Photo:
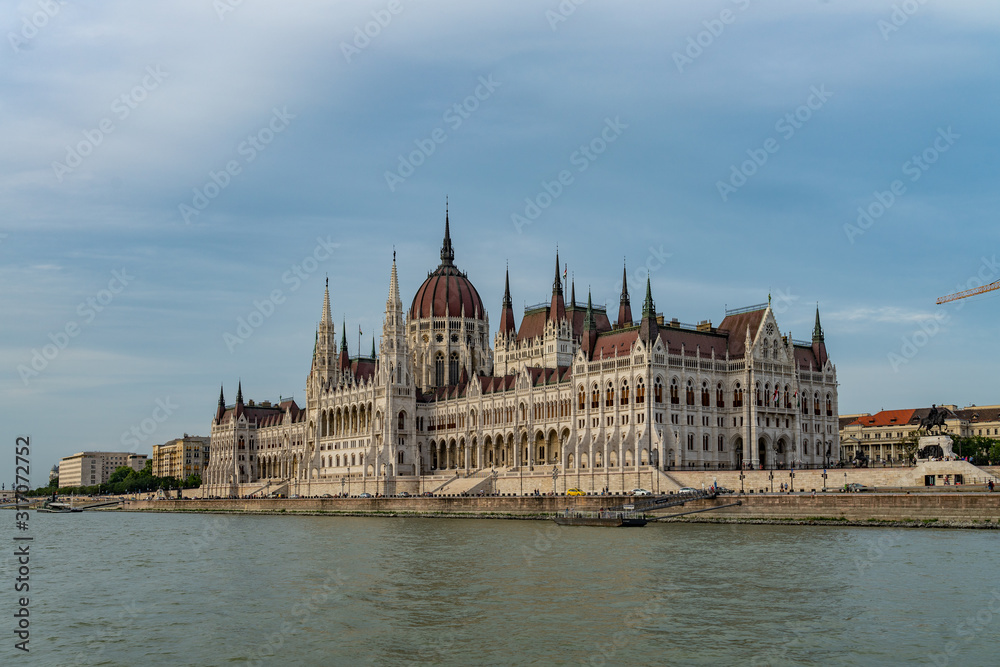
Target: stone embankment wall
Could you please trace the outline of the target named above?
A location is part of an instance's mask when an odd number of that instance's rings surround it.
[[[700,519],[783,520],[829,519],[855,521],[924,521],[1000,523],[1000,493],[820,493],[814,494],[738,494],[721,496],[713,500],[692,501],[683,506],[657,511],[661,516],[743,501],[741,506],[723,508],[693,516]],[[558,496],[494,497],[279,499],[127,501],[125,510],[181,511],[341,513],[363,515],[477,516],[542,517],[567,509],[594,510],[627,502],[641,503],[644,499],[615,496],[565,497]]]

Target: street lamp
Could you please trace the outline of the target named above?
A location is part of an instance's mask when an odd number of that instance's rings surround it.
[[[553,496],[557,495],[557,481],[559,472],[557,466],[554,466],[552,471],[553,485]]]
[[[769,472],[770,488],[771,493],[773,493],[773,480],[774,476],[773,474],[773,470],[772,468]]]
[[[790,492],[794,493],[794,480],[795,474],[794,469],[791,469],[789,474],[790,478]]]
[[[741,485],[741,494],[745,494],[744,485],[744,481],[745,475],[742,467],[741,465],[740,473],[739,477]]]
[[[827,471],[825,467],[822,474],[822,478],[824,479],[823,486],[823,490],[825,493],[827,486]]]
[[[344,489],[346,481],[345,477],[341,477],[341,496],[345,495],[344,494]]]
[[[350,469],[351,468],[347,467],[347,495],[350,496]]]

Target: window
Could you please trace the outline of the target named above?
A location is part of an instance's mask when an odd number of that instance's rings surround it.
[[[687,448],[689,451],[693,451],[694,445],[694,435],[692,434],[688,434],[687,439]]]
[[[629,399],[629,388],[626,380],[623,380],[620,395],[620,405],[624,406],[628,405]]]
[[[643,381],[641,378],[637,381],[636,392],[636,397],[635,402],[638,404],[643,404],[645,396],[645,390]]]
[[[585,391],[582,384],[579,389],[578,404],[581,411],[585,409]]]
[[[737,383],[734,389],[733,394],[733,407],[743,407],[743,392],[739,383]]]
[[[704,436],[703,434],[703,451],[709,451],[709,437],[706,433]]]
[[[708,388],[707,382],[705,382],[702,387],[701,398],[701,405],[704,407],[710,407],[710,394]]]
[[[718,437],[718,450],[719,452],[723,452],[725,451],[724,440],[724,436],[720,435]]]
[[[695,394],[692,382],[689,379],[686,386],[686,404],[689,406],[693,406],[695,403]]]
[[[599,407],[599,394],[598,389],[595,383],[592,388],[591,405],[592,408],[595,409]]]
[[[679,404],[679,391],[676,379],[672,379],[670,385],[670,400],[671,404]]]
[[[459,356],[457,352],[452,352],[450,356],[449,365],[449,384],[455,385],[459,383]]]
[[[435,357],[435,386],[443,386],[445,381],[444,374],[444,355],[439,351]]]
[[[654,397],[655,403],[663,403],[663,390],[661,378],[657,377],[654,383]]]
[[[400,411],[398,415],[398,430],[402,430],[405,429],[405,411]]]
[[[613,385],[609,382],[607,386],[606,393],[606,407],[613,407],[614,403],[614,390]]]

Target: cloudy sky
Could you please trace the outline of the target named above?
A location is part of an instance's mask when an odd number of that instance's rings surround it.
[[[4,442],[32,435],[35,484],[60,457],[86,449],[151,451],[151,445],[186,433],[207,435],[221,383],[232,401],[240,377],[248,399],[302,398],[327,274],[337,326],[346,318],[351,352],[368,351],[381,322],[394,247],[406,304],[437,259],[448,195],[457,263],[473,280],[496,321],[508,261],[513,298],[520,306],[548,299],[556,245],[582,296],[591,287],[596,302],[616,305],[623,258],[635,295],[649,273],[658,309],[684,322],[721,321],[727,309],[773,300],[782,330],[808,340],[817,302],[840,379],[840,413],[946,403],[998,403],[995,351],[1000,291],[943,307],[935,297],[998,279],[997,177],[1000,8],[993,1],[658,1],[354,2],[191,0],[149,4],[119,1],[7,2],[0,14],[0,247]],[[9,483],[13,462],[3,458],[0,476]]]

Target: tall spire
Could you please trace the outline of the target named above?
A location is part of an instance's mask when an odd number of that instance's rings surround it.
[[[655,317],[655,308],[651,294],[651,289],[650,280],[647,276],[646,294],[645,298],[642,315],[644,319],[648,316]]]
[[[346,333],[346,317],[343,322],[342,331],[341,352],[346,353],[348,350],[347,346]]]
[[[450,236],[449,208],[447,196],[446,198],[446,216],[445,233],[440,256],[442,264],[447,265],[452,265],[455,255]]]
[[[824,333],[821,325],[818,304],[818,302],[816,308],[814,331],[813,329],[813,342],[824,342]]]
[[[593,358],[598,334],[595,321],[590,290],[588,288],[588,297],[586,315],[584,321],[584,325],[581,344],[582,350],[588,360]]]
[[[499,326],[498,333],[508,335],[513,334],[516,330],[511,296],[509,286],[509,267],[505,272],[505,289]]]
[[[563,294],[562,286],[559,274],[559,256],[557,247],[556,257],[555,270],[551,303],[549,314],[549,319],[557,324],[566,318],[565,305]]]
[[[588,288],[588,297],[586,313],[584,323],[584,330],[587,331],[594,329],[596,329],[596,325],[593,310],[591,293]]]
[[[376,358],[376,355],[375,338],[373,334],[372,341],[371,358],[374,359]]]
[[[647,276],[646,296],[644,301],[639,333],[640,339],[651,345],[653,340],[658,337],[658,323],[656,318],[655,307],[651,294],[651,286],[649,277]]]
[[[619,313],[616,325],[618,327],[629,327],[633,325],[633,321],[627,285],[627,268],[623,263],[623,279],[622,290],[620,298],[620,304]]]
[[[224,408],[225,404],[224,393],[223,387],[221,384],[220,387],[219,406]]]
[[[387,311],[391,309],[394,311],[402,308],[399,292],[397,271],[396,262],[396,254],[394,249],[392,263],[389,294],[387,301]]]
[[[223,387],[220,384],[220,393],[216,416],[215,423],[220,423],[222,418],[225,413],[225,403]]]
[[[571,307],[576,308],[575,289],[575,275],[571,282]]]
[[[555,273],[553,285],[553,295],[558,294],[562,294],[562,286],[560,277],[559,272],[559,264],[560,266],[558,249],[557,247],[555,266]]]
[[[321,319],[321,324],[332,325],[332,319],[330,306],[329,287],[329,278],[327,277],[324,297],[324,301]]]
[[[243,398],[241,385],[241,381],[240,379],[238,386],[238,391],[236,399],[236,404],[238,405],[242,405],[243,403]]]

